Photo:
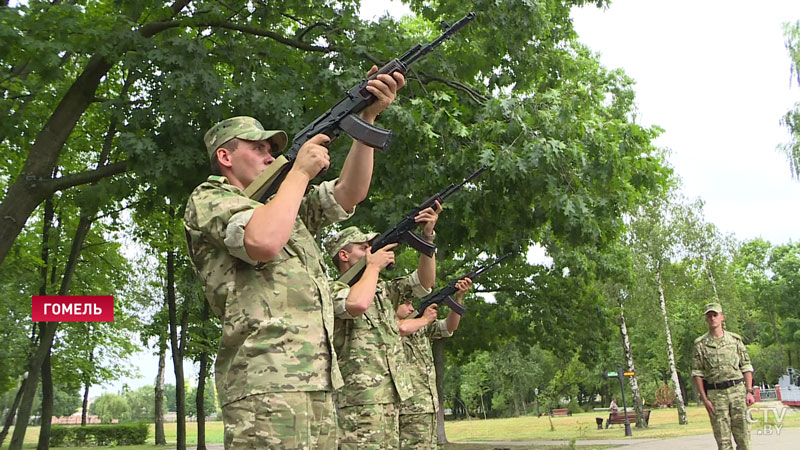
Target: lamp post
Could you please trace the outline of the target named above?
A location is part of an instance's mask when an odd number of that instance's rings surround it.
[[[627,411],[625,396],[625,390],[623,381],[624,379],[624,373],[621,367],[617,367],[618,376],[620,383],[621,388],[623,405],[623,409],[625,416],[625,436],[632,436],[631,426],[628,418]]]
[[[603,377],[607,379],[615,377],[619,379],[622,396],[623,409],[623,413],[625,418],[625,436],[632,436],[632,434],[629,419],[627,414],[627,410],[625,394],[624,379],[625,376],[633,376],[635,375],[634,371],[623,372],[621,367],[618,366],[616,372],[612,371],[604,372]]]

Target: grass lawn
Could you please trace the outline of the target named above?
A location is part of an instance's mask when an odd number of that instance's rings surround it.
[[[580,440],[599,440],[624,439],[624,425],[613,425],[607,429],[597,430],[595,417],[608,418],[608,413],[603,411],[551,418],[554,431],[549,430],[551,421],[548,417],[525,416],[516,418],[447,422],[446,428],[448,439],[455,442],[488,441],[569,440],[574,438]],[[648,429],[638,429],[632,424],[632,438],[663,438],[712,433],[709,418],[704,407],[690,406],[687,409],[688,425],[678,425],[678,414],[676,409],[655,409],[651,411]],[[795,410],[787,413],[783,420],[783,425],[787,427],[800,427],[800,411]],[[761,414],[753,414],[753,418],[761,418]],[[759,425],[753,424],[754,429]]]
[[[572,439],[583,440],[615,440],[624,438],[624,425],[613,425],[608,429],[597,430],[595,417],[607,418],[608,412],[574,414],[573,416],[551,418],[554,432],[550,430],[551,419],[544,417],[527,416],[515,418],[459,421],[446,421],[446,428],[448,440],[462,444],[450,444],[444,447],[447,450],[473,450],[497,448],[493,445],[488,446],[468,443],[477,441],[568,441]],[[655,409],[651,411],[649,429],[638,429],[632,426],[633,438],[663,438],[712,433],[708,416],[703,407],[691,406],[687,408],[689,424],[683,426],[677,425],[677,409]],[[221,444],[223,440],[223,422],[206,422],[206,444]],[[165,448],[154,445],[154,425],[151,424],[148,445],[136,446],[121,446],[115,448],[129,450],[153,450]],[[800,427],[800,410],[795,408],[787,413],[782,422],[785,427]],[[36,448],[39,427],[28,426],[24,448]],[[176,441],[176,423],[167,423],[165,427],[166,439],[170,444],[166,448],[173,448]],[[187,422],[187,447],[192,448],[196,443],[196,422]],[[543,447],[537,445],[537,449],[565,448],[554,445]],[[12,431],[7,438],[2,448],[6,449],[10,440]],[[601,449],[607,446],[581,447],[585,449]],[[760,414],[753,414],[753,418],[760,418]],[[97,450],[98,446],[85,448]],[[753,424],[753,430],[759,425]],[[513,447],[521,449],[526,447]]]

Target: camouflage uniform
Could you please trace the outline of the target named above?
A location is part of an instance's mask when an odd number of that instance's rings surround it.
[[[436,386],[436,377],[431,343],[431,339],[440,339],[453,336],[447,329],[446,320],[442,319],[432,323],[403,339],[403,344],[412,384],[414,395],[409,399],[401,403],[400,414],[400,441],[402,449],[427,449],[436,448],[437,444],[436,428],[437,424],[436,414],[438,410],[438,394]]]
[[[313,237],[322,227],[350,217],[333,198],[334,180],[312,187],[304,197],[289,240],[280,253],[267,262],[254,261],[247,255],[244,245],[244,229],[259,203],[246,197],[240,189],[228,183],[225,177],[211,176],[193,191],[187,204],[184,220],[190,255],[199,276],[203,281],[207,298],[213,312],[222,323],[222,332],[215,368],[215,379],[225,424],[225,448],[336,448],[335,412],[331,392],[343,385],[334,350],[330,344],[333,340],[333,307],[320,249]],[[210,156],[218,143],[212,132],[216,127],[205,134]],[[247,136],[258,137],[258,130],[246,124],[241,127],[251,132]]]
[[[749,424],[746,418],[746,387],[743,381],[726,388],[712,389],[709,384],[743,379],[743,372],[753,371],[750,358],[740,336],[725,330],[723,337],[714,339],[708,332],[694,341],[694,351],[692,369],[692,376],[702,377],[706,386],[706,393],[714,408],[715,413],[712,419],[712,428],[719,450],[732,450],[731,433],[737,444],[737,449],[746,450],[750,449],[750,435]]]
[[[406,367],[396,313],[396,309],[400,302],[427,295],[431,291],[420,284],[419,276],[415,273],[389,281],[378,281],[374,300],[363,315],[354,318],[346,311],[345,302],[351,288],[344,283],[334,282],[331,287],[334,295],[334,308],[336,316],[334,342],[344,383],[343,389],[336,393],[337,401],[341,449],[382,449],[399,447],[399,401],[412,397],[410,380]],[[373,238],[375,234],[364,235],[353,226],[344,230],[332,239],[328,246],[331,257],[347,244],[366,242]]]

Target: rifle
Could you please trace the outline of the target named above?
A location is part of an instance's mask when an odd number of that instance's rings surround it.
[[[472,173],[459,184],[451,184],[438,193],[432,196],[418,206],[409,211],[402,220],[391,228],[374,239],[371,245],[371,251],[374,252],[388,245],[395,243],[407,242],[413,248],[429,257],[434,255],[436,247],[411,231],[417,224],[414,219],[422,210],[434,206],[437,201],[441,205],[451,195],[461,189],[464,185],[482,174],[488,167],[484,166]],[[366,256],[342,274],[338,280],[351,286],[359,280],[366,267]],[[389,264],[386,269],[391,270],[395,264]]]
[[[445,304],[453,311],[459,315],[463,316],[466,311],[465,307],[457,302],[452,296],[457,292],[456,283],[463,278],[467,277],[474,281],[479,276],[511,256],[513,253],[509,253],[489,264],[481,267],[451,281],[448,285],[436,292],[431,294],[422,300],[420,305],[418,314],[415,318],[421,317],[429,306],[433,304]]]
[[[475,13],[471,12],[447,29],[436,39],[428,44],[417,44],[400,57],[392,60],[367,79],[363,80],[347,91],[345,97],[294,136],[290,147],[274,161],[244,191],[247,196],[263,203],[275,193],[293,164],[301,147],[311,138],[320,133],[325,134],[333,140],[343,131],[355,139],[371,147],[384,150],[388,147],[392,137],[392,132],[367,123],[359,117],[358,113],[375,101],[376,97],[366,89],[367,82],[382,74],[393,75],[396,71],[406,75],[409,66],[438,46],[475,17]]]

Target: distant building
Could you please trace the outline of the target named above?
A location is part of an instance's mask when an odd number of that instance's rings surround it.
[[[80,425],[82,417],[81,413],[76,413],[69,416],[57,417],[52,417],[52,424],[56,425]],[[95,415],[87,414],[86,424],[100,424],[101,422],[100,418]]]

